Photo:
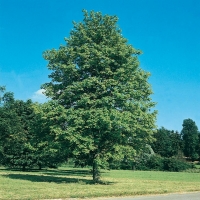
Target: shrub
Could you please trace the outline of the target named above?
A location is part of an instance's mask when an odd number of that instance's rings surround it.
[[[146,159],[140,159],[136,161],[138,162],[132,162],[128,160],[124,160],[120,162],[110,162],[110,169],[116,169],[133,170],[131,169],[139,170],[143,170],[148,171],[146,170],[164,171],[168,171],[177,172],[185,170],[194,168],[194,165],[189,163],[182,159],[173,157],[170,158],[162,157],[158,155],[153,155]]]
[[[151,157],[147,162],[146,165],[149,171],[150,170],[154,170],[163,171],[164,164],[163,162],[163,158],[160,156],[154,156],[156,155],[152,156]]]
[[[151,156],[149,160],[148,160],[144,163],[139,163],[136,165],[136,169],[139,170],[149,170],[166,171],[170,171],[177,172],[192,168],[195,166],[191,164],[190,164],[185,161],[176,158],[170,157],[172,158],[165,158],[160,156],[154,155],[155,156]]]
[[[193,165],[184,161],[179,160],[175,158],[164,158],[163,162],[164,166],[163,170],[166,171],[173,171],[177,172],[185,170],[191,168],[193,168]]]

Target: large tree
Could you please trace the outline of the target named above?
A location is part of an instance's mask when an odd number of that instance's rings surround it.
[[[199,136],[198,127],[197,127],[195,122],[191,119],[185,119],[183,122],[183,128],[181,132],[182,137],[183,141],[183,148],[184,154],[186,157],[190,157],[193,161],[194,160],[198,159],[199,155],[198,156],[199,140]]]
[[[48,68],[53,72],[48,76],[52,80],[41,87],[45,89],[46,96],[58,101],[66,110],[67,117],[65,135],[65,140],[70,141],[72,152],[77,161],[93,166],[93,180],[96,182],[99,178],[99,166],[103,166],[109,158],[118,154],[120,146],[130,146],[136,151],[143,147],[152,140],[152,136],[155,128],[155,124],[156,112],[151,110],[155,103],[151,101],[152,90],[148,82],[149,73],[142,70],[139,66],[139,62],[137,56],[142,52],[132,47],[122,35],[117,23],[118,20],[116,16],[103,15],[99,12],[90,12],[84,11],[84,17],[83,22],[77,23],[74,22],[74,27],[70,34],[70,37],[65,39],[66,45],[62,46],[58,49],[47,50],[44,54],[44,58],[49,61]]]

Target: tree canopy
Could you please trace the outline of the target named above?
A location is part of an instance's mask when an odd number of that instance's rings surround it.
[[[155,153],[156,153],[162,156],[163,157],[168,157],[177,156],[178,154],[182,149],[182,143],[180,134],[177,132],[172,131],[167,129],[163,127],[159,128],[161,129],[156,130],[158,131],[154,134],[154,136],[156,140],[152,143],[152,147]]]
[[[197,127],[195,122],[191,119],[185,119],[183,122],[183,128],[181,132],[182,138],[183,138],[183,142],[184,146],[183,147],[183,151],[186,157],[190,157],[193,160],[198,159],[199,155],[198,156],[199,150],[198,151],[199,145],[199,136],[198,127]]]
[[[24,171],[26,167],[32,165],[32,150],[30,142],[33,136],[30,131],[30,125],[34,118],[34,114],[33,109],[31,106],[32,103],[31,100],[24,102],[21,100],[15,100],[13,94],[14,93],[6,92],[2,97],[2,101],[3,105],[0,108],[0,135],[1,157],[2,155],[1,161],[4,165],[14,167],[22,167]]]
[[[137,57],[141,52],[128,43],[126,39],[122,36],[121,31],[118,27],[116,16],[103,15],[99,12],[90,12],[84,11],[84,17],[83,22],[77,23],[73,22],[74,26],[69,38],[65,38],[66,44],[61,46],[57,49],[47,50],[44,54],[44,58],[49,61],[48,67],[51,71],[50,77],[52,82],[46,83],[41,87],[45,89],[46,95],[61,104],[66,110],[67,119],[65,133],[65,141],[71,143],[73,156],[79,161],[83,161],[84,164],[89,164],[93,166],[93,177],[94,181],[98,181],[98,167],[103,166],[110,157],[117,155],[120,145],[131,146],[135,151],[151,141],[155,125],[156,112],[151,110],[155,104],[150,97],[152,91],[148,81],[149,74],[139,67],[139,62]]]
[[[65,119],[66,117],[64,108],[53,101],[50,101],[43,104],[34,103],[30,100],[25,101],[19,100],[15,100],[13,93],[9,92],[5,92],[5,88],[2,88],[3,95],[0,98],[1,103],[0,110],[0,163],[5,166],[14,167],[20,168],[24,170],[32,168],[37,166],[41,169],[43,167],[54,167],[67,159],[68,155],[69,148],[65,142],[64,147],[60,137],[58,141],[57,130],[61,130],[64,123],[65,125]]]

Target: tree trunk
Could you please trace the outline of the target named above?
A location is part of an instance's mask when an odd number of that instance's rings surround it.
[[[97,160],[97,158],[94,158],[93,161],[93,171],[92,169],[93,175],[93,181],[94,183],[98,183],[100,180],[100,172]]]

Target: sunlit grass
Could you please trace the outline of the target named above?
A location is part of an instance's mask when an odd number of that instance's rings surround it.
[[[102,176],[102,184],[93,184],[91,174],[89,169],[60,168],[57,170],[47,170],[27,172],[13,171],[4,169],[0,170],[0,199],[6,200],[7,199],[33,199],[74,198],[84,198],[116,196],[130,196],[146,194],[156,194],[176,192],[183,192],[200,191],[200,173],[172,172],[159,172],[119,170],[103,171]]]

